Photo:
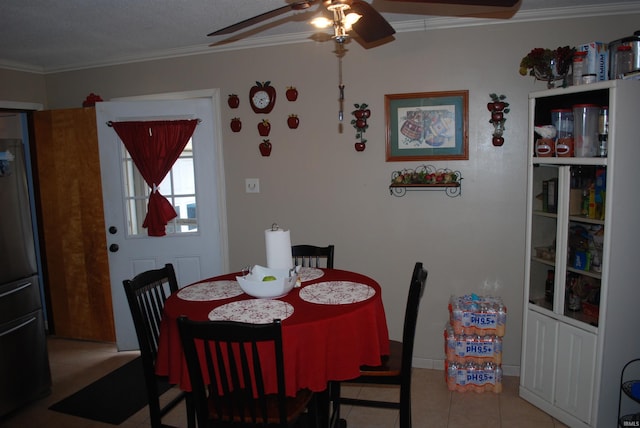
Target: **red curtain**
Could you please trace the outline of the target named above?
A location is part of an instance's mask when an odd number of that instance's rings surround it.
[[[193,120],[122,122],[112,122],[112,126],[124,144],[130,154],[133,161],[143,177],[152,190],[149,200],[147,213],[143,225],[148,231],[148,236],[166,236],[165,225],[177,215],[174,208],[171,204],[158,190],[159,185],[175,163],[194,132],[198,119]]]

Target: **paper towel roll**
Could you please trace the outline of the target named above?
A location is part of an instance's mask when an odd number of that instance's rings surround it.
[[[267,257],[267,267],[275,269],[289,269],[293,268],[293,263],[291,247],[290,231],[281,229],[269,229],[265,230],[266,253]]]

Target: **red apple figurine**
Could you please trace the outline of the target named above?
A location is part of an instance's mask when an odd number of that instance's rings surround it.
[[[500,136],[495,136],[492,138],[492,142],[494,146],[502,146],[504,142],[504,137]]]
[[[234,132],[238,132],[241,130],[242,124],[240,118],[238,118],[236,117],[231,120],[230,126],[232,131]]]
[[[259,150],[262,156],[266,157],[270,156],[272,145],[268,139],[264,139],[263,142],[259,144]]]
[[[268,136],[270,132],[271,126],[268,120],[267,119],[263,119],[257,126],[258,127],[258,131],[260,136]]]
[[[356,151],[361,152],[365,150],[366,146],[364,142],[356,142],[354,145]]]
[[[290,114],[288,118],[287,117],[287,122],[288,126],[290,129],[294,129],[298,128],[299,124],[299,118],[294,114]]]
[[[501,111],[494,111],[493,113],[492,111],[491,118],[492,122],[498,122],[502,121],[504,117],[504,113]]]
[[[230,94],[228,98],[228,103],[229,107],[233,109],[238,108],[239,104],[239,98],[237,94]]]
[[[298,92],[296,88],[294,87],[287,87],[285,94],[287,100],[292,102],[297,100],[298,94]]]
[[[95,106],[96,102],[101,102],[103,101],[101,97],[100,96],[93,93],[90,93],[84,101],[83,100],[82,106],[85,107],[91,107]]]

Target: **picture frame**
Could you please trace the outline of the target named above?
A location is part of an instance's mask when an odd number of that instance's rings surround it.
[[[452,91],[394,94],[385,94],[386,142],[386,162],[402,161],[467,160],[469,156],[468,149],[468,90]]]

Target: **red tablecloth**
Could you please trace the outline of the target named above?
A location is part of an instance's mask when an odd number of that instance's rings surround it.
[[[287,395],[294,395],[296,391],[305,388],[318,392],[325,390],[329,381],[339,381],[352,379],[358,376],[360,365],[379,365],[381,356],[389,353],[389,338],[379,284],[369,277],[348,271],[323,268],[324,276],[301,284],[303,288],[295,288],[286,296],[280,299],[294,306],[294,313],[282,321],[286,385]],[[190,391],[191,387],[176,322],[177,318],[182,315],[194,320],[207,320],[210,312],[215,308],[231,302],[253,298],[243,293],[236,297],[210,301],[186,301],[174,294],[166,300],[164,317],[162,321],[156,369],[157,375],[168,376],[170,383],[179,385],[183,391]],[[375,295],[365,301],[349,304],[332,305],[309,303],[298,295],[305,286],[328,281],[349,281],[368,285],[375,290]],[[235,280],[235,273],[208,279],[204,281]],[[267,390],[273,393],[276,389],[275,385],[266,385]]]

